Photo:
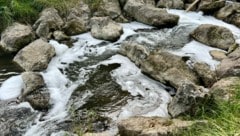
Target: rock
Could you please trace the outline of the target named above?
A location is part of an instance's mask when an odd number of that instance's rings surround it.
[[[16,56],[14,58],[14,62],[15,62],[22,68],[26,71],[41,71],[47,68],[49,62],[55,54],[55,50],[54,47],[41,39],[38,39],[31,43],[27,46],[18,52]]]
[[[159,28],[166,27],[170,27],[174,26],[178,24],[179,16],[171,14],[170,14],[164,9],[155,8],[154,6],[149,6],[145,4],[139,0],[128,0],[124,7],[124,10],[127,14],[135,19],[140,22],[157,27],[161,27]]]
[[[24,84],[24,88],[20,98],[22,100],[20,101],[25,101],[29,102],[34,109],[39,110],[45,110],[49,108],[50,106],[50,94],[46,88],[45,87],[44,79],[43,78],[41,74],[36,72],[24,72],[23,74],[22,72],[22,77]]]
[[[193,67],[194,71],[195,71],[205,87],[211,87],[213,84],[214,83],[217,81],[217,76],[215,71],[211,70],[210,66],[209,65],[205,63],[201,63],[197,62],[198,63],[195,63]]]
[[[116,23],[117,22],[112,21],[110,18],[106,17],[93,17],[91,20],[91,32],[92,36],[98,39],[106,40],[110,41],[114,41],[118,40],[123,32],[123,29],[121,25]]]
[[[6,28],[6,30],[2,33],[1,38],[1,42],[0,44],[1,48],[7,52],[11,53],[19,51],[22,48],[28,44],[35,39],[35,36],[31,27],[32,26],[24,25],[19,23],[15,23],[10,26]]]
[[[102,0],[102,1],[98,9],[98,12],[102,12],[103,16],[108,16],[112,19],[114,20],[114,19],[118,18],[121,14],[121,9],[120,4],[118,0]]]
[[[119,134],[122,136],[161,136],[174,135],[178,133],[178,132],[191,126],[195,123],[191,121],[185,121],[177,119],[170,119],[158,117],[133,117],[122,121],[118,123]]]
[[[33,123],[37,115],[30,107],[10,107],[10,105],[6,105],[8,106],[1,106],[0,111],[0,131],[1,135],[6,136],[19,136],[24,135],[27,130],[29,126],[29,125]],[[1,100],[0,104],[2,102]]]
[[[194,84],[186,82],[187,83],[183,83],[182,86],[179,87],[176,94],[173,98],[168,107],[168,110],[170,114],[172,117],[176,117],[182,114],[186,114],[194,115],[197,110],[198,110],[199,106],[200,106],[210,98],[208,94],[208,89],[204,88],[200,86],[197,86]]]
[[[217,48],[225,50],[228,50],[230,46],[236,44],[235,41],[234,37],[231,31],[228,29],[224,27],[208,24],[202,24],[194,30],[191,34],[192,37],[196,40],[207,45]]]
[[[231,99],[231,98],[235,96],[235,91],[236,91],[235,87],[238,87],[240,84],[240,78],[238,77],[226,77],[228,78],[223,78],[217,82],[211,87],[210,92],[213,96],[215,99],[219,100],[223,100],[227,101]]]
[[[162,8],[178,9],[183,9],[184,7],[184,2],[181,0],[160,0],[159,2],[158,0],[157,7]]]
[[[98,133],[86,133],[82,135],[84,136],[111,136],[112,135],[111,132],[100,132]]]
[[[41,12],[40,17],[35,23],[33,26],[34,29],[36,29],[36,34],[40,37],[44,38],[48,38],[49,33],[54,31],[56,30],[60,30],[64,24],[63,20],[62,19],[59,15],[57,10],[53,8],[47,8],[45,9]]]
[[[134,43],[128,42],[122,45],[121,49],[121,53],[129,58],[137,65],[141,68],[141,70],[157,80],[163,83],[163,84],[167,84],[172,86],[175,88],[177,88],[183,84],[181,83],[187,81],[190,82],[197,83],[199,82],[198,78],[194,72],[188,67],[181,57],[172,54],[166,51],[155,51],[151,52],[146,46]]]
[[[225,7],[222,8],[215,14],[216,18],[223,20],[226,22],[234,24],[239,27],[240,27],[240,21],[239,17],[240,15],[239,11],[240,7],[240,3],[236,2],[231,3],[227,4],[226,3]]]
[[[200,10],[204,12],[205,14],[209,14],[213,13],[217,11],[221,8],[225,6],[225,0],[201,0],[199,4],[198,10]]]
[[[222,60],[220,64],[217,68],[217,73],[219,77],[237,76],[240,76],[240,48],[238,48],[227,56],[229,57],[227,58]]]
[[[71,9],[70,9],[68,17],[67,15],[67,20],[65,25],[63,29],[66,34],[69,35],[75,35],[80,34],[86,32],[91,29],[90,28],[89,23],[90,23],[91,11],[88,5],[82,2],[78,2],[80,3],[75,5],[77,6]]]
[[[210,54],[213,58],[214,59],[218,61],[220,61],[226,58],[227,58],[226,53],[222,51],[217,50],[214,50],[210,51]]]
[[[70,37],[68,36],[62,31],[56,30],[58,31],[54,31],[53,36],[55,40],[59,41],[63,41],[70,40]]]

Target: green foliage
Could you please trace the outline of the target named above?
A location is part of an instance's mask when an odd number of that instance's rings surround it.
[[[209,104],[200,110],[199,111],[199,115],[189,119],[201,119],[206,120],[209,122],[207,124],[203,125],[196,125],[191,128],[188,130],[184,131],[181,135],[186,136],[197,136],[195,135],[202,136],[236,136],[240,135],[240,86],[238,86],[234,88],[235,92],[234,98],[233,98],[229,101],[217,101],[214,103]]]

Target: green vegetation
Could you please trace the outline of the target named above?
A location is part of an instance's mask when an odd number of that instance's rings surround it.
[[[229,101],[216,101],[212,103],[206,105],[202,107],[202,108],[195,117],[188,117],[188,119],[193,120],[197,120],[195,119],[202,120],[206,120],[209,122],[203,125],[196,125],[189,129],[183,132],[181,135],[186,136],[240,136],[240,86],[236,86],[234,90],[235,90],[235,96]]]

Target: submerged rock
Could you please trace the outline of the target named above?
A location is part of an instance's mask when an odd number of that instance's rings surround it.
[[[141,2],[137,0],[128,0],[124,7],[124,11],[129,15],[138,21],[146,24],[158,27],[170,27],[174,26],[178,24],[179,16],[171,14],[170,14],[164,9],[155,8],[154,6],[150,6],[143,3],[145,2]]]
[[[213,50],[209,52],[211,53],[210,54],[213,58],[214,59],[218,61],[220,61],[227,58],[226,53],[222,51],[217,50]]]
[[[63,29],[66,34],[69,35],[75,35],[83,33],[88,31],[89,29],[90,31],[90,24],[89,26],[90,21],[91,13],[90,9],[88,5],[82,2],[80,2],[75,5],[77,6],[71,9],[70,9],[68,17],[67,15],[66,23]]]
[[[116,23],[117,22],[112,21],[109,17],[93,17],[91,20],[91,32],[92,36],[98,39],[106,40],[115,42],[114,41],[118,40],[123,32],[123,29],[121,25]]]
[[[192,37],[196,40],[207,45],[217,48],[225,50],[228,50],[231,46],[236,44],[235,41],[234,37],[231,31],[228,29],[224,27],[210,24],[202,24],[194,30],[191,34]]]
[[[23,74],[22,72],[22,77],[24,84],[23,93],[22,91],[21,97],[20,95],[22,101],[28,101],[34,109],[39,110],[45,110],[49,108],[50,106],[50,94],[46,88],[45,87],[44,79],[43,78],[41,74],[36,72],[24,72]]]
[[[183,9],[184,7],[184,2],[181,0],[160,0],[159,2],[158,0],[157,7],[162,8],[178,9]]]
[[[41,71],[47,68],[49,62],[55,54],[55,50],[53,46],[46,42],[41,39],[38,39],[31,43],[27,46],[18,52],[13,61],[15,62],[22,68],[26,71]]]
[[[173,135],[178,133],[178,132],[191,126],[195,123],[191,121],[185,121],[177,119],[170,119],[158,117],[133,117],[128,119],[120,121],[118,124],[119,134],[122,136],[158,136]]]
[[[10,53],[19,51],[22,48],[28,44],[35,39],[35,35],[31,27],[32,26],[25,25],[18,23],[14,23],[14,24],[10,26],[2,33],[1,37],[1,41],[0,45],[3,50]]]
[[[47,8],[45,9],[41,12],[40,17],[35,23],[33,26],[34,29],[36,29],[36,34],[40,37],[44,38],[48,38],[49,33],[55,30],[60,30],[62,27],[64,23],[62,19],[59,15],[57,10],[53,8]]]
[[[213,96],[215,99],[220,100],[226,100],[226,101],[231,99],[231,98],[235,96],[236,87],[239,87],[240,83],[240,78],[238,77],[226,77],[228,78],[223,78],[217,82],[211,87],[210,92]]]
[[[172,86],[175,88],[177,88],[181,86],[182,82],[188,81],[189,82],[197,83],[199,82],[198,78],[195,74],[187,65],[184,60],[180,57],[170,53],[166,51],[155,51],[151,52],[146,46],[134,43],[126,43],[122,46],[121,51],[121,53],[125,55],[129,58],[137,65],[141,68],[141,70],[157,80],[163,83],[163,84],[167,84]]]
[[[27,130],[27,129],[33,122],[36,117],[36,113],[29,107],[11,107],[8,105],[2,106],[1,103],[3,102],[0,102],[1,107],[0,110],[0,134],[4,136],[22,136]]]
[[[225,6],[225,0],[201,0],[199,4],[198,10],[199,10],[203,11],[206,15],[207,14],[213,13],[217,11],[221,8]]]
[[[168,110],[170,114],[172,117],[176,117],[182,114],[187,114],[194,115],[195,113],[198,109],[203,103],[208,101],[209,99],[208,89],[196,85],[192,83],[185,82],[179,87],[176,94],[173,98],[169,105]]]

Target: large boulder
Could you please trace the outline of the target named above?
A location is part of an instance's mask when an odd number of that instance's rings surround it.
[[[98,12],[102,12],[103,15],[108,16],[112,19],[114,20],[114,19],[118,18],[121,14],[121,9],[120,4],[118,0],[102,0],[102,1],[98,9]]]
[[[210,24],[202,24],[194,30],[191,34],[192,37],[196,40],[207,45],[217,48],[225,50],[228,50],[231,46],[236,44],[235,41],[234,37],[231,31],[228,29],[224,27],[219,26]]]
[[[1,37],[1,42],[0,44],[1,48],[7,52],[11,52],[10,53],[19,51],[22,48],[28,44],[35,39],[35,35],[31,27],[32,26],[24,25],[19,23],[15,23],[13,24],[7,28],[6,29],[2,34]]]
[[[213,70],[211,70],[210,66],[208,64],[204,63],[196,62],[198,63],[195,63],[193,67],[194,71],[195,71],[205,87],[211,87],[213,84],[214,83],[217,81],[217,76],[215,71]]]
[[[28,101],[34,109],[39,110],[45,110],[49,108],[50,106],[50,94],[45,87],[45,85],[44,80],[41,74],[37,72],[24,72],[23,74],[22,72],[22,77],[24,85],[23,91],[20,97],[21,101]]]
[[[185,121],[177,119],[170,119],[158,117],[133,117],[128,119],[120,121],[118,124],[119,134],[122,136],[164,136],[177,134],[178,132],[191,126],[195,123],[191,121]]]
[[[226,77],[228,78],[223,78],[217,82],[211,87],[210,92],[213,96],[215,99],[219,100],[223,100],[227,101],[231,99],[231,98],[235,96],[236,91],[236,87],[239,87],[240,83],[240,78],[238,77]]]
[[[118,40],[123,32],[123,29],[121,25],[115,22],[108,17],[93,17],[91,20],[91,32],[92,36],[98,39],[106,40],[110,41],[114,41]]]
[[[26,71],[41,71],[47,68],[49,62],[55,54],[55,50],[53,46],[46,42],[41,39],[38,39],[31,43],[27,46],[18,52],[16,56],[14,58],[14,62],[15,62],[22,68]]]
[[[219,77],[237,76],[240,76],[240,48],[238,48],[227,56],[229,57],[227,58],[222,60],[220,64],[217,68],[217,73]]]
[[[178,24],[179,16],[171,14],[170,14],[164,9],[155,8],[154,6],[150,6],[145,4],[139,0],[128,0],[124,7],[124,11],[130,16],[137,20],[137,21],[150,25],[158,27],[170,27],[174,26]]]
[[[88,5],[82,2],[79,2],[74,8],[70,9],[69,14],[67,17],[66,22],[66,23],[63,29],[66,34],[69,35],[75,35],[83,33],[89,30],[90,30],[90,28],[89,24],[91,15],[91,11]]]
[[[204,103],[208,101],[209,99],[208,89],[204,88],[200,86],[196,86],[196,85],[191,83],[185,82],[179,87],[176,94],[173,98],[168,107],[169,114],[173,117],[176,117],[183,114],[187,114],[194,115],[199,108]]]
[[[177,88],[181,86],[183,82],[188,81],[188,82],[199,83],[198,77],[196,75],[187,65],[184,60],[180,57],[170,53],[166,51],[150,51],[146,46],[131,42],[126,42],[128,43],[124,43],[121,49],[121,53],[131,59],[137,65],[141,68],[141,70],[164,84],[168,84],[174,87],[175,88]]]
[[[225,0],[201,0],[199,4],[198,10],[199,10],[203,11],[206,15],[207,14],[213,13],[217,11],[221,8],[225,6]]]
[[[34,29],[36,29],[36,34],[40,37],[44,38],[48,38],[50,32],[57,30],[60,30],[64,24],[63,20],[62,19],[59,15],[57,10],[53,8],[47,8],[45,9],[41,12],[40,17],[35,23],[33,26]]]
[[[161,0],[157,3],[157,7],[162,8],[179,9],[183,9],[184,7],[184,2],[181,0]]]
[[[236,26],[240,27],[240,18],[239,20],[240,15],[239,11],[240,7],[240,3],[236,2],[231,3],[227,4],[226,3],[225,7],[222,8],[215,14],[216,18],[223,20],[229,23],[235,24]]]

